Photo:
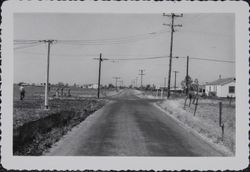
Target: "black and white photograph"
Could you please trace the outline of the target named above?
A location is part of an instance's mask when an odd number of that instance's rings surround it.
[[[237,14],[229,11],[223,12],[192,12],[165,10],[158,11],[141,11],[115,12],[81,11],[67,12],[17,11],[12,14],[12,56],[10,62],[12,66],[11,85],[7,86],[11,89],[10,105],[11,113],[7,114],[12,121],[10,134],[11,156],[20,159],[41,157],[50,159],[63,157],[108,158],[196,158],[228,158],[234,159],[239,156],[237,152],[237,133],[240,129],[239,116],[237,109],[243,90],[247,97],[248,93],[236,84],[242,80],[236,69],[236,61],[247,62],[247,58],[237,56],[239,44],[237,37]]]

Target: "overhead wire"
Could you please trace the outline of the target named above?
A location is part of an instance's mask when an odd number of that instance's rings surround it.
[[[123,58],[108,58],[105,60],[116,61],[132,61],[143,60],[147,60],[160,59],[169,58],[169,55],[163,55],[161,56],[153,56],[147,57]],[[196,60],[207,61],[218,62],[231,63],[235,63],[235,61],[226,60],[222,60],[213,58],[205,58],[189,57],[190,60]],[[50,54],[54,56],[76,57],[82,57],[86,56],[91,57],[96,57],[99,55],[97,54]],[[45,53],[27,52],[23,51],[19,51],[19,53],[31,54],[38,55],[46,55]],[[107,54],[105,55],[109,57],[112,56],[131,56],[129,55],[111,55]],[[187,57],[179,56],[174,56],[176,57],[171,57],[176,59],[180,58],[184,59]]]
[[[80,57],[87,56],[96,57],[100,54],[61,54],[51,53],[52,56],[58,56],[71,57],[69,56],[76,57]],[[33,55],[39,55],[43,56],[47,54],[46,53],[32,52],[22,51],[18,51],[18,53],[30,54]]]
[[[231,63],[235,63],[235,61],[223,60],[214,59],[206,58],[200,58],[194,57],[190,57],[190,59],[200,60],[207,61],[220,62]]]
[[[145,39],[151,39],[160,34],[162,34],[168,32],[164,29],[157,32],[149,32],[147,33],[134,35],[117,38],[98,39],[74,40],[59,40],[55,41],[59,44],[76,46],[75,45],[79,46],[84,45],[94,45],[115,44],[121,44],[133,42],[138,41]],[[18,45],[22,44],[27,46],[16,47],[14,48],[15,50],[20,49],[29,48],[41,45],[42,41],[40,40],[14,40],[14,45]],[[116,58],[108,59],[109,60],[117,61],[138,60],[143,60],[158,59],[169,58],[169,56],[151,56],[153,57],[131,58],[120,58],[114,59]],[[221,60],[216,59],[202,58],[190,57],[190,59],[208,61],[220,62],[231,63],[235,63],[235,61]],[[200,15],[199,15],[192,20],[190,22],[194,22],[203,18],[204,18],[204,14]],[[60,56],[84,56],[83,54],[75,55],[55,54],[53,55]],[[185,57],[178,57],[181,58],[187,58]],[[205,13],[205,17],[207,16]]]
[[[91,39],[87,40],[89,39],[83,40],[58,40],[61,42],[75,42],[79,43],[83,42],[90,43],[94,43],[114,41],[121,41],[133,39],[141,39],[153,36],[154,35],[161,34],[166,32],[165,30],[161,30],[157,32],[150,32],[142,34],[133,35],[124,37],[116,38],[99,39]]]
[[[28,46],[29,45],[23,46],[14,47],[14,50],[24,49],[34,47],[41,45],[43,44],[39,42],[40,43],[34,43]]]
[[[111,60],[122,61],[129,60],[127,61],[132,60],[145,60],[156,59],[169,58],[169,56],[167,55],[163,56],[156,56],[152,57],[138,58],[124,58],[110,59]],[[231,63],[235,63],[235,61],[223,60],[214,59],[208,58],[201,58],[193,57],[189,57],[189,59],[197,60],[208,61],[218,62]],[[177,59],[180,58],[187,58],[185,57],[175,56],[177,57],[172,57]]]
[[[120,44],[129,43],[146,39],[152,39],[157,35],[166,33],[166,31],[165,30],[161,30],[157,32],[150,32],[142,34],[133,35],[124,37],[117,38],[99,39],[73,40],[65,40],[61,39],[57,40],[58,45],[59,44],[68,45],[95,45],[114,44]],[[40,40],[14,40],[14,44],[31,44],[41,42]]]
[[[39,41],[23,41],[25,42],[19,41],[14,41],[14,45],[21,45],[19,44],[24,45],[37,43],[41,42]]]

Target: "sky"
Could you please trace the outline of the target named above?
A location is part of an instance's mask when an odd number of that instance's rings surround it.
[[[80,84],[84,84],[97,83],[98,75],[98,61],[93,59],[98,58],[100,53],[102,53],[102,57],[108,59],[131,59],[129,60],[103,60],[102,65],[101,81],[102,85],[116,82],[112,77],[120,77],[125,85],[130,85],[132,81],[138,77],[138,85],[140,82],[139,70],[143,68],[145,74],[143,77],[143,84],[153,84],[157,86],[163,86],[164,82],[164,77],[168,77],[169,63],[170,43],[171,34],[169,26],[162,25],[171,23],[171,19],[161,14],[99,14],[95,13],[91,14],[81,13],[82,14],[38,13],[16,13],[14,16],[14,38],[17,42],[14,43],[14,82],[40,83],[44,83],[46,79],[47,44],[43,43],[35,44],[25,44],[25,40],[44,40],[49,39],[58,40],[51,45],[50,60],[50,82],[55,83],[62,82],[71,84],[75,83]],[[189,70],[189,74],[193,79],[197,78],[201,84],[218,79],[220,74],[223,78],[235,76],[235,63],[200,60],[194,58],[207,59],[212,59],[230,61],[235,61],[235,27],[234,14],[224,13],[200,13],[194,14],[190,13],[174,19],[174,24],[181,24],[183,27],[176,27],[173,39],[173,57],[178,56],[182,58],[173,58],[172,63],[172,71],[178,71],[177,78],[177,87],[186,75],[186,57],[190,56]],[[134,58],[158,57],[160,56],[166,56],[166,58],[161,58],[142,60],[131,60]],[[174,81],[174,73],[171,74],[171,84],[173,87]]]

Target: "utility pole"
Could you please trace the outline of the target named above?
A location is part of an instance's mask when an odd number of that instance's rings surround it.
[[[94,58],[94,60],[99,60],[99,65],[98,80],[98,89],[97,96],[98,100],[100,96],[100,87],[101,73],[101,65],[102,61],[106,60],[110,60],[108,59],[106,59],[102,58],[102,54],[101,52],[99,58]]]
[[[171,72],[172,62],[172,58],[173,42],[173,33],[175,32],[174,27],[180,27],[183,25],[175,25],[174,22],[175,17],[181,17],[184,15],[180,14],[182,15],[177,15],[173,13],[170,14],[172,15],[170,15],[163,13],[163,16],[171,17],[171,24],[163,24],[171,27],[171,35],[170,50],[169,66],[168,86],[168,92],[167,96],[169,99],[170,95],[170,88],[171,82],[170,84],[171,80]]]
[[[48,44],[47,60],[47,65],[46,76],[45,91],[45,109],[48,109],[49,105],[48,104],[48,99],[49,87],[48,89],[49,85],[49,75],[50,59],[50,52],[51,44],[56,40],[43,40],[40,42],[44,42]]]
[[[189,74],[189,56],[187,56],[187,60],[186,71],[186,95],[188,95],[189,89],[189,85],[188,80],[189,76],[188,72]]]
[[[176,90],[176,80],[177,76],[176,78],[177,73],[180,73],[177,71],[173,71],[175,73],[175,77],[174,88],[175,92]]]
[[[101,71],[101,65],[102,59],[102,55],[100,52],[99,63],[99,69],[98,82],[98,91],[97,96],[99,100],[100,94],[100,85]]]
[[[139,75],[141,76],[141,89],[143,85],[143,75],[144,75],[146,74],[142,72],[146,71],[142,69],[138,70],[140,71]]]
[[[166,77],[164,77],[164,90],[166,87]]]
[[[135,81],[136,83],[135,84],[137,88],[138,81],[138,77],[137,76]]]
[[[112,78],[116,80],[115,81],[116,91],[118,91],[117,84],[119,78],[120,80],[120,77],[114,77]]]
[[[120,87],[123,87],[123,80],[118,81],[120,82]]]

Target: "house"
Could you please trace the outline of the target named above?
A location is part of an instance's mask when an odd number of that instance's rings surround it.
[[[92,89],[97,89],[98,88],[98,84],[89,84],[88,83],[87,88]]]
[[[205,86],[205,91],[206,95],[213,95],[219,97],[235,97],[235,78],[231,77],[232,78],[223,78],[219,77],[219,79],[212,82],[206,83]]]

